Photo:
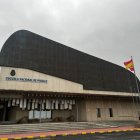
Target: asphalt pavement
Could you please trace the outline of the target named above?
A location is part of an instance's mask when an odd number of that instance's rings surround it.
[[[107,133],[99,134],[101,133],[93,134],[77,135],[73,136],[69,135],[71,136],[57,136],[52,138],[51,136],[49,139],[49,137],[42,140],[140,140],[140,131],[130,131],[128,132],[122,132],[114,133],[116,132],[112,133]]]

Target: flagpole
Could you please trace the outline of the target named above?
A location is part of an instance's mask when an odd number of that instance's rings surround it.
[[[133,66],[134,67],[134,71],[135,79],[137,90],[139,96],[139,100],[140,100],[140,96],[139,92],[140,94],[138,83],[135,70],[135,67]],[[133,63],[134,66],[133,57],[131,55],[131,59]]]
[[[130,91],[132,94],[132,101],[133,105],[132,112],[134,111],[134,113],[137,112],[138,108],[137,109],[138,103],[137,96],[135,100],[135,95],[133,95],[134,94],[132,90],[131,80],[130,77],[130,73],[128,73],[126,77],[127,77],[128,83],[128,84]],[[136,104],[135,102],[136,99]]]

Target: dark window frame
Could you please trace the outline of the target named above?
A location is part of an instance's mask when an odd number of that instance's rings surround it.
[[[97,118],[101,118],[101,109],[100,108],[96,108],[96,112]]]
[[[114,115],[113,114],[113,109],[111,108],[109,108],[109,115],[111,119]]]

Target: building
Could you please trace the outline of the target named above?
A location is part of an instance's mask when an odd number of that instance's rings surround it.
[[[137,88],[134,74],[123,68],[117,65],[98,58],[79,51],[56,42],[33,33],[25,30],[21,30],[12,34],[5,43],[0,53],[0,64],[1,68],[0,75],[0,121],[15,121],[27,116],[30,120],[35,119],[52,120],[59,117],[64,121],[68,121],[68,118],[73,118],[73,121],[82,121],[117,120],[138,120],[139,116],[138,112],[139,108]],[[139,86],[140,88],[140,83],[137,78]]]

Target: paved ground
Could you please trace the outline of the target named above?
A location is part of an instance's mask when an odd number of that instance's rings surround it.
[[[100,137],[101,139],[101,135],[103,139],[105,134],[106,135],[113,137],[111,136],[116,135],[120,135],[119,138],[121,137],[121,133],[122,131],[122,136],[126,133],[130,134],[131,137],[133,132],[133,131],[138,135],[140,135],[140,128],[134,128],[134,126],[131,126],[127,127],[129,126],[125,127],[109,128],[95,129],[81,130],[77,130],[61,131],[46,132],[36,133],[20,134],[8,134],[0,135],[0,140],[17,139],[42,139],[42,138],[47,140],[48,139],[56,139],[60,137],[60,136],[65,138],[63,139],[66,139],[70,137],[73,138],[72,136],[75,136],[76,139],[77,136],[82,135],[83,137],[87,136],[87,140],[89,135],[90,136],[89,139],[92,136],[96,138],[97,135],[99,139]],[[140,140],[140,136],[139,139]],[[119,140],[121,140],[120,138]]]
[[[94,129],[109,128],[124,127],[129,126],[133,126],[137,123],[134,121],[101,121],[99,122],[62,122],[44,123],[26,124],[16,124],[8,125],[10,124],[4,125],[0,125],[0,135],[7,134],[23,134],[44,132],[64,131],[69,130],[83,130]]]
[[[42,124],[30,125],[21,125],[15,126],[12,128],[14,126],[5,126],[1,126],[0,132],[0,140],[23,139],[21,140],[28,139],[33,139],[42,140],[40,139],[49,140],[73,140],[80,140],[78,139],[87,140],[140,140],[140,128],[136,128],[134,127],[134,123],[126,122],[125,123],[119,122],[107,122],[101,123],[97,122],[96,124],[93,123],[85,124],[86,123],[68,124],[66,122],[64,126],[63,122],[61,125],[57,123],[58,124],[53,124],[53,129],[54,127],[54,125],[61,127],[60,128],[64,127],[65,128],[67,124],[68,126],[72,126],[73,129],[66,130],[60,129],[55,130],[55,129],[48,131],[47,127]],[[40,125],[43,127],[40,131],[34,132],[36,131],[24,131],[21,133],[19,133],[19,129],[21,126],[25,129],[27,129],[29,127],[31,128],[27,130],[33,129],[32,128],[32,126],[36,128],[36,130],[39,126]],[[52,126],[52,124],[51,123],[49,127],[47,123],[47,125],[49,128],[49,130]],[[73,125],[79,125],[76,127]],[[80,127],[80,129],[77,129],[77,127]],[[7,128],[8,127],[8,129],[5,129],[5,127]],[[7,133],[3,133],[7,131]],[[99,127],[94,127],[97,126]]]
[[[47,138],[43,140],[140,140],[140,131],[134,131],[132,132],[124,132],[112,133],[96,134],[81,135],[73,136],[58,136],[54,138]]]

